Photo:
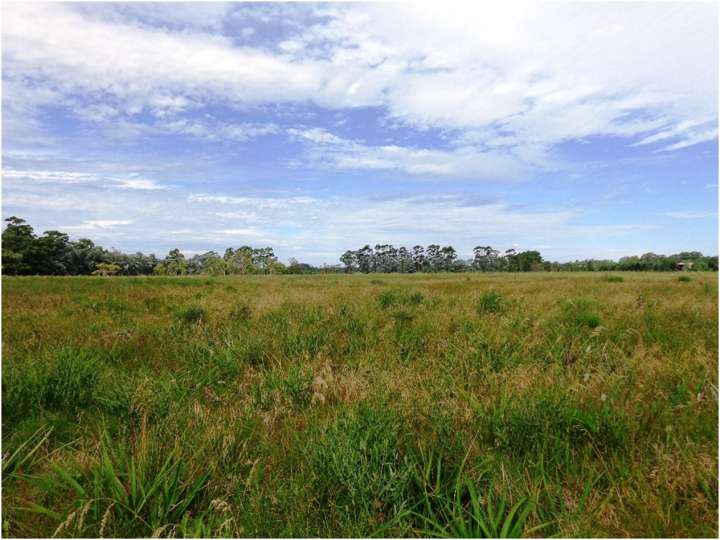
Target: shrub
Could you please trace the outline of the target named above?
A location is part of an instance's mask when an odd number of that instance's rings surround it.
[[[610,275],[606,275],[602,276],[601,280],[607,282],[624,282],[624,278],[622,276]]]
[[[691,280],[692,279],[688,276],[686,275],[682,275],[678,277],[678,281],[681,282],[690,282]]]

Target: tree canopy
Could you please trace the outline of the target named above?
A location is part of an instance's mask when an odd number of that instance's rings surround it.
[[[332,272],[392,273],[437,272],[515,272],[546,271],[668,271],[676,269],[683,262],[685,269],[717,271],[718,267],[718,256],[706,256],[696,251],[689,251],[667,256],[653,253],[624,257],[618,261],[589,259],[563,263],[546,261],[536,249],[518,252],[513,249],[502,251],[489,245],[478,245],[472,251],[472,258],[461,259],[454,247],[434,244],[397,248],[390,244],[365,245],[358,249],[345,251],[340,257],[341,265],[317,267],[291,258],[286,265],[280,262],[271,247],[255,247],[244,245],[237,248],[227,248],[222,256],[213,250],[187,258],[178,248],[170,250],[163,259],[141,253],[127,254],[114,249],[108,250],[88,239],[70,240],[68,235],[56,230],[49,230],[38,236],[26,221],[14,215],[5,219],[6,225],[2,233],[2,270],[5,275],[167,275],[298,274]]]

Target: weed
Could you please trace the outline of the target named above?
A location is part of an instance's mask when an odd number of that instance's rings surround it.
[[[163,276],[135,278],[3,277],[2,448],[3,535],[10,537],[146,537],[157,536],[234,537],[599,536],[707,537],[717,534],[717,284],[714,273],[690,272],[694,287],[668,286],[684,274],[626,273],[623,287],[604,286],[602,273],[534,273],[464,275],[450,272],[436,275],[220,276],[216,278]],[[191,308],[203,314],[182,317]]]
[[[378,300],[381,308],[385,309],[393,305],[396,301],[396,293],[392,291],[385,291],[378,296]]]
[[[409,306],[416,306],[420,304],[424,301],[424,295],[418,291],[385,291],[378,296],[378,300],[381,308],[385,309],[397,304]]]
[[[64,493],[74,493],[76,498],[73,506],[62,515],[40,505],[33,505],[32,511],[47,515],[59,521],[54,535],[71,536],[116,536],[119,532],[128,536],[153,536],[180,524],[188,512],[195,509],[208,478],[208,474],[191,474],[185,460],[181,460],[177,450],[173,449],[166,456],[157,448],[149,448],[143,440],[136,446],[129,448],[124,442],[111,440],[107,431],[102,435],[99,459],[86,471],[74,470],[66,466],[56,464],[53,468],[55,475],[44,479],[52,492]]]
[[[369,532],[362,526],[381,513],[391,516],[400,511],[410,485],[412,471],[401,451],[402,432],[400,419],[384,404],[360,404],[351,412],[343,412],[324,432],[318,434],[306,451],[312,468],[312,478],[316,502],[321,509],[337,508],[341,513],[338,519],[349,520],[357,525],[361,536]],[[343,507],[348,509],[349,515],[344,515]]]
[[[176,316],[179,321],[185,324],[201,324],[207,317],[206,311],[202,308],[195,306],[191,306],[186,308],[179,311]]]
[[[233,307],[231,311],[231,318],[236,321],[240,322],[244,322],[250,319],[252,315],[252,311],[249,304],[245,301],[238,301]]]
[[[273,373],[267,376],[260,384],[255,386],[254,391],[254,395],[255,405],[263,409],[268,409],[278,400],[286,402],[293,407],[298,408],[303,408],[309,404],[312,394],[312,378],[311,373],[294,366],[286,376]]]
[[[2,411],[7,418],[18,418],[36,408],[43,408],[51,410],[60,410],[75,411],[92,403],[95,388],[99,380],[100,364],[95,354],[81,349],[60,348],[52,357],[31,363],[21,368],[17,367],[6,371],[2,379],[3,393]]]
[[[500,294],[494,291],[487,291],[481,295],[476,305],[476,308],[479,314],[499,313],[503,306],[503,300]]]
[[[564,322],[571,327],[578,328],[587,327],[592,329],[597,327],[601,324],[601,320],[594,308],[594,302],[582,298],[565,302],[562,307]]]
[[[514,401],[512,405],[505,405],[495,410],[489,426],[493,444],[513,454],[526,455],[532,452],[542,451],[547,457],[548,462],[558,465],[567,463],[572,450],[591,444],[594,448],[605,451],[621,448],[627,443],[628,433],[627,423],[608,406],[578,405],[565,396],[554,394],[545,394],[528,402]]]

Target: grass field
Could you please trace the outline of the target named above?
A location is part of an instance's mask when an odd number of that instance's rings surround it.
[[[3,280],[3,436],[3,536],[514,536],[718,536],[717,274],[628,274],[541,274],[343,275],[168,278],[7,278]]]

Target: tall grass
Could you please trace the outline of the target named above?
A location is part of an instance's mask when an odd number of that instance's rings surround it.
[[[527,275],[453,275],[233,276],[213,278],[3,278],[2,451],[3,455],[3,535],[10,537],[148,537],[152,536],[357,537],[368,536],[509,537],[717,536],[718,338],[718,288],[715,274],[694,273],[690,284],[668,274],[626,274],[621,281],[591,273]]]

